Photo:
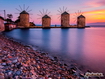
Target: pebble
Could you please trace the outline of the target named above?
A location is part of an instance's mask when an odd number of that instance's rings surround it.
[[[0,79],[10,79],[8,78],[17,79],[76,79],[76,76],[74,74],[78,71],[76,71],[77,69],[75,67],[70,69],[66,68],[68,67],[67,64],[58,63],[60,62],[57,57],[53,57],[52,59],[52,57],[47,54],[49,53],[42,53],[41,51],[37,50],[36,51],[31,48],[30,46],[26,46],[22,44],[9,39],[0,33],[0,43],[1,41],[0,48]],[[71,73],[72,71],[72,75]]]

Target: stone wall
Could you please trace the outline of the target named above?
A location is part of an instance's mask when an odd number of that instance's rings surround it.
[[[69,27],[70,26],[69,21],[70,21],[69,18],[69,14],[64,14],[66,15],[61,15],[61,26],[64,27]]]
[[[77,20],[77,27],[85,27],[85,18],[80,18],[78,19]]]
[[[51,25],[51,18],[42,18],[42,26],[45,27],[50,27]]]
[[[20,26],[29,27],[30,26],[29,19],[29,14],[20,14],[20,21],[18,25]]]

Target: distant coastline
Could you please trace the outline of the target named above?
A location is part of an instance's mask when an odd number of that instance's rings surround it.
[[[105,27],[105,25],[88,25],[91,27]]]
[[[101,25],[95,24],[87,24],[87,26],[94,27],[105,27],[105,25]],[[36,26],[43,26],[40,24],[36,24]],[[58,28],[60,25],[56,25]],[[52,25],[50,26],[56,26],[54,25]]]

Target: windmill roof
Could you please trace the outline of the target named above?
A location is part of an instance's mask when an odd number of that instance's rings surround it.
[[[65,11],[65,13],[64,11],[61,15],[69,14],[69,13]]]
[[[24,10],[19,14],[30,14]]]
[[[51,18],[47,15],[45,15],[41,18]]]
[[[81,15],[79,16],[77,17],[79,18],[85,18],[85,16]]]
[[[1,16],[0,15],[0,19],[4,20],[5,19]]]

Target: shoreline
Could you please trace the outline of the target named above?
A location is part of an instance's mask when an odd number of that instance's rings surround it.
[[[52,79],[56,78],[60,79],[61,78],[65,78],[65,79],[69,78],[73,79],[78,78],[83,78],[84,75],[83,72],[82,72],[74,65],[72,65],[70,69],[67,65],[66,63],[65,65],[63,61],[63,63],[57,58],[59,57],[53,57],[42,51],[36,49],[35,51],[32,46],[24,44],[23,43],[12,38],[4,35],[1,32],[0,34],[0,41],[4,41],[2,40],[1,39],[3,39],[8,42],[7,43],[8,45],[10,41],[11,43],[10,45],[9,45],[11,50],[6,50],[7,53],[7,51],[10,52],[5,54],[7,55],[5,62],[3,61],[0,62],[0,66],[4,66],[8,64],[12,64],[8,66],[10,66],[14,64],[12,59],[12,61],[10,61],[10,58],[8,58],[9,55],[11,57],[14,58],[11,54],[11,52],[10,51],[12,50],[13,52],[15,49],[15,53],[14,54],[16,59],[17,56],[17,58],[15,64],[19,63],[20,64],[23,66],[20,68],[18,69],[16,67],[17,72],[19,70],[22,72],[22,74],[18,74],[18,77],[22,77],[22,76],[23,72],[24,71],[21,71],[25,69],[21,69],[23,67],[24,68],[24,66],[27,67],[26,65],[29,65],[29,67],[31,63],[32,65],[32,63],[30,55],[29,56],[27,55],[30,54],[34,55],[35,53],[35,57],[33,57],[32,60],[33,60],[35,64],[34,65],[38,64],[36,65],[38,66],[33,67],[31,64],[32,69],[31,69],[26,72],[30,72],[31,74],[35,74],[33,75],[28,76],[33,79],[35,79],[31,77],[34,76],[34,77],[37,76],[36,79],[39,77],[44,78],[44,77],[48,77]],[[24,61],[25,63],[22,62],[24,59],[20,59],[22,58],[21,54],[27,54],[22,56],[24,57],[23,58],[25,57],[23,56],[28,56],[30,61],[26,60],[28,61]],[[10,75],[7,75],[13,77],[12,71],[13,73],[13,68],[10,67],[10,72],[7,73]],[[37,72],[38,71],[41,71],[41,72],[40,73],[45,73],[40,75],[39,74],[38,72]],[[52,66],[56,67],[58,69],[53,69]],[[49,73],[43,71],[44,70],[50,71],[49,72]],[[11,44],[14,44],[12,45],[16,47],[16,48],[12,47]],[[12,62],[13,63],[7,63],[8,61]],[[47,60],[46,61],[46,56],[49,59]],[[35,72],[35,69],[33,68],[37,68],[36,69],[37,71],[36,71]],[[0,46],[1,51],[5,51],[1,49],[1,48]],[[24,64],[27,62],[30,62],[26,64]],[[2,71],[6,71],[4,67],[4,70]],[[25,51],[26,48],[28,51]],[[4,65],[1,64],[5,63],[5,65]],[[42,72],[41,70],[41,68],[43,69]],[[24,77],[28,77],[27,75]],[[21,53],[18,55],[16,54]],[[33,59],[34,58],[36,57],[36,59]],[[50,74],[51,69],[52,71]],[[6,45],[7,44],[3,45],[6,46]],[[2,59],[1,56],[0,59]],[[44,66],[40,66],[42,65],[44,65]],[[45,65],[46,68],[44,68]],[[34,69],[34,70],[33,72],[32,70]],[[12,72],[11,73],[11,74],[8,73]],[[60,73],[63,72],[65,73]],[[18,49],[16,49],[17,47]],[[27,53],[25,52],[29,52]],[[1,71],[0,73],[2,73]],[[4,38],[1,38],[2,37]],[[19,45],[19,48],[18,47]],[[21,49],[22,48],[24,49]],[[40,64],[41,62],[41,65]],[[53,71],[54,70],[56,71]],[[5,76],[5,73],[4,74]],[[51,75],[48,75],[49,74]],[[17,75],[16,76],[17,78]]]

